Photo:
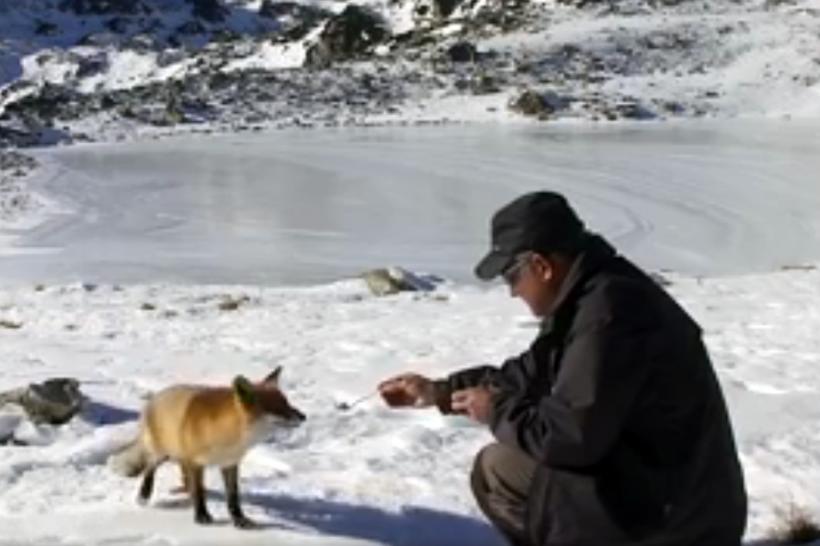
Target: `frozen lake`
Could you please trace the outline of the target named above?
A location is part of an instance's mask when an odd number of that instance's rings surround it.
[[[701,274],[720,274],[763,270],[820,259],[820,123],[773,121],[570,127],[520,127],[476,126],[293,131],[209,137],[188,136],[142,143],[76,146],[39,152],[48,169],[34,185],[67,207],[36,228],[16,233],[14,247],[0,254],[0,279],[8,281],[170,282],[278,284],[307,284],[351,276],[372,267],[394,264],[466,281],[487,243],[489,217],[496,208],[521,192],[548,188],[567,194],[591,228],[608,236],[620,249],[646,267]]]

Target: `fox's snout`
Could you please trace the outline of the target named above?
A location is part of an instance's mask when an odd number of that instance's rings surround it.
[[[295,424],[300,424],[306,420],[306,416],[302,412],[295,408],[291,408],[291,411],[289,417],[289,421],[291,421]]]
[[[288,427],[297,427],[306,420],[306,416],[302,412],[295,408],[290,407],[284,415],[279,417],[279,424]]]

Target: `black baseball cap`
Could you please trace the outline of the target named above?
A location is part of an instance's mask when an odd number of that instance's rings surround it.
[[[584,224],[563,196],[553,192],[542,191],[522,195],[497,211],[491,220],[491,249],[475,268],[475,273],[481,280],[490,280],[501,274],[514,263],[516,256],[525,251],[532,251],[544,253],[575,249],[586,233]]]

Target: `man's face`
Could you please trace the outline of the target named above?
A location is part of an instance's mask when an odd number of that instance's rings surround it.
[[[532,313],[537,317],[546,317],[557,297],[562,280],[557,273],[555,265],[550,259],[533,252],[526,252],[519,255],[511,266],[503,273],[503,277],[510,289],[511,296],[521,298],[529,307]]]

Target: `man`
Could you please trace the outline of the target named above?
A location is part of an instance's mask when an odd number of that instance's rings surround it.
[[[504,362],[500,368],[487,366],[463,370],[437,382],[412,372],[387,380],[378,387],[387,404],[396,407],[437,407],[444,413],[461,413],[488,426],[496,440],[477,455],[470,484],[480,508],[511,544],[519,546],[738,546],[746,524],[747,499],[726,406],[697,324],[648,276],[621,256],[601,237],[590,233],[563,197],[550,191],[524,195],[497,211],[491,222],[492,249],[474,270],[483,281],[503,275],[513,296],[520,297],[543,322],[539,333],[527,351]]]

